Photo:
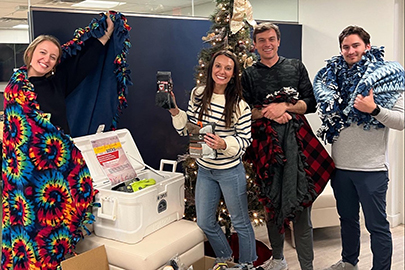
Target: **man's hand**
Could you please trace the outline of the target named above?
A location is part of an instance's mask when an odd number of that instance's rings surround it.
[[[373,93],[373,89],[370,89],[369,95],[367,96],[357,95],[357,96],[354,102],[354,108],[355,108],[360,111],[366,113],[371,113],[376,107],[377,106],[374,101]]]
[[[290,119],[291,121],[292,117],[289,113],[285,112],[285,113],[280,116],[280,117],[274,119],[272,120],[280,124],[286,124]]]
[[[281,103],[273,103],[263,106],[262,112],[263,116],[271,120],[274,120],[280,117],[285,113],[288,106],[287,107],[287,103],[283,102]]]

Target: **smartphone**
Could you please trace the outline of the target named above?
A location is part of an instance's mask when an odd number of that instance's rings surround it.
[[[156,77],[157,79],[157,90],[155,102],[156,105],[165,109],[168,109],[175,108],[175,105],[172,97],[170,93],[172,90],[173,85],[172,83],[171,72],[169,71],[157,71]]]

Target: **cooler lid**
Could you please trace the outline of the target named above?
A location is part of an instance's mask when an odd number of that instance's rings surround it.
[[[110,181],[107,175],[99,161],[96,154],[94,146],[94,142],[102,140],[108,138],[118,137],[121,146],[127,158],[135,170],[137,174],[145,168],[144,162],[136,145],[128,129],[117,129],[119,130],[97,133],[80,137],[73,138],[75,145],[78,147],[82,154],[90,171],[93,180],[97,186],[103,184],[110,184]]]

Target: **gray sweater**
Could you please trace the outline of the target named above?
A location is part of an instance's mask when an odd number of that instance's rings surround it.
[[[360,171],[383,171],[388,170],[388,163],[386,154],[387,150],[389,129],[403,130],[405,125],[404,116],[404,98],[402,94],[392,109],[381,108],[380,113],[375,118],[380,122],[385,125],[385,128],[376,129],[372,127],[368,130],[364,130],[362,125],[353,124],[341,131],[337,141],[332,144],[332,155],[337,169]]]

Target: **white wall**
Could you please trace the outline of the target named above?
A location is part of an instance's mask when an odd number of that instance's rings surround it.
[[[371,35],[371,45],[385,46],[385,59],[399,61],[404,67],[404,0],[322,0],[299,0],[299,23],[303,25],[303,59],[312,80],[318,70],[325,65],[324,60],[339,54],[338,34],[348,25],[360,25]],[[387,214],[392,227],[404,223],[404,131],[400,132],[395,131],[390,134],[389,146],[390,178],[389,189],[387,197]],[[321,123],[316,115],[311,115],[310,120],[315,130]]]
[[[29,42],[29,37],[28,30],[0,30],[0,43],[13,43],[28,44]]]
[[[259,20],[286,21],[284,22],[298,22],[298,0],[282,0],[284,1],[276,0],[250,0],[253,9],[254,19]],[[208,17],[214,13],[216,6],[215,0],[214,1],[194,6],[194,16],[201,16]],[[192,12],[191,7],[181,9],[181,14],[187,16],[191,16]]]
[[[259,20],[268,20],[288,22],[298,22],[298,0],[282,0],[284,1],[276,0],[250,0],[253,9],[254,19]]]

